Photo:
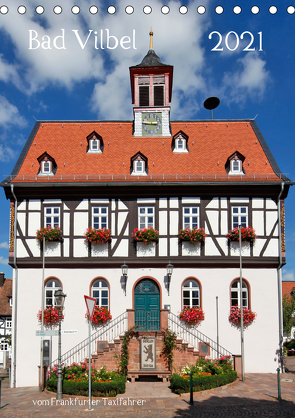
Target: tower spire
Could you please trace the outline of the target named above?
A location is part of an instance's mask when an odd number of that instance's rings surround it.
[[[150,36],[150,50],[153,50],[153,33],[152,28],[151,26],[151,30],[149,34]]]

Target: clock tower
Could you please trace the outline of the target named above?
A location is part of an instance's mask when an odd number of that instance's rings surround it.
[[[130,72],[132,95],[132,102],[134,105],[134,136],[141,137],[167,137],[171,136],[170,125],[170,105],[172,93],[173,66],[169,65],[163,64],[153,49],[153,33],[151,29],[150,36],[150,49],[140,64],[130,67]]]

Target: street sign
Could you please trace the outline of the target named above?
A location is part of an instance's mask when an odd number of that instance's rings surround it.
[[[42,336],[40,337],[47,336],[58,336],[58,330],[36,330],[36,336]]]
[[[90,298],[92,297],[86,296],[84,295],[86,305],[87,309],[90,318],[90,322],[92,319],[92,315],[93,317],[94,310],[96,303],[97,302],[95,298]]]
[[[61,330],[61,333],[64,334],[76,334],[79,332],[76,330]]]

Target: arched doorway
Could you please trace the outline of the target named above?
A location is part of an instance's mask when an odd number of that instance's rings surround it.
[[[135,325],[137,331],[156,331],[160,329],[160,292],[159,287],[156,282],[151,279],[146,278],[138,282],[135,287],[134,292]]]

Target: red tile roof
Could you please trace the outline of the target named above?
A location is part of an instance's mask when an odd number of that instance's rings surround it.
[[[283,281],[282,284],[282,295],[283,297],[286,293],[289,297],[291,293],[293,291],[295,291],[295,281]]]
[[[41,122],[36,134],[28,148],[26,155],[13,182],[63,182],[77,180],[86,181],[85,175],[93,175],[88,177],[88,181],[98,181],[100,175],[106,179],[112,174],[114,180],[126,179],[137,181],[138,177],[130,176],[131,157],[139,151],[148,158],[148,177],[140,176],[139,181],[146,181],[159,179],[174,180],[215,180],[233,181],[238,180],[279,180],[270,162],[272,158],[263,139],[253,131],[256,126],[252,121],[187,121],[171,122],[172,136],[182,130],[188,137],[189,153],[173,153],[171,146],[172,137],[136,137],[132,136],[133,122],[110,122]],[[246,175],[242,176],[228,176],[225,169],[226,159],[236,151],[245,156],[244,167]],[[39,170],[38,157],[46,152],[55,159],[57,166],[56,175],[49,177],[36,176]],[[103,139],[104,147],[102,154],[87,153],[87,136],[95,130]]]

